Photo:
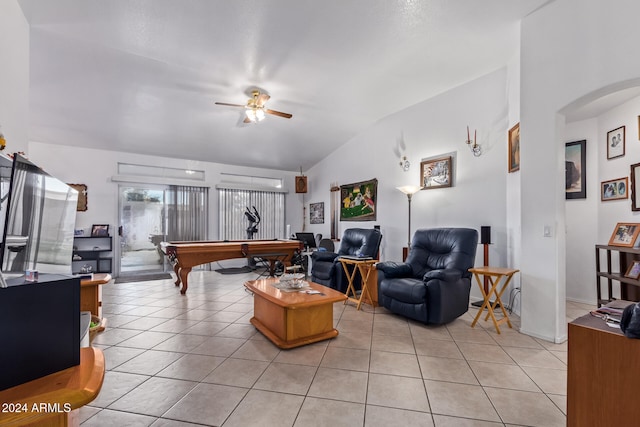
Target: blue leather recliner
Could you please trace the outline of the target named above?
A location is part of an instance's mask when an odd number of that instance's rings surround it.
[[[345,230],[341,240],[338,252],[319,251],[313,252],[311,256],[312,262],[311,280],[316,283],[322,284],[344,293],[347,289],[348,281],[338,257],[345,255],[377,258],[382,236],[379,230],[373,229],[352,228]],[[354,284],[358,290],[360,285],[359,274],[354,279]]]
[[[468,311],[472,275],[468,270],[474,266],[478,237],[477,230],[465,228],[435,228],[417,230],[413,237],[410,250],[405,263],[389,262],[378,263],[378,300],[381,305],[394,313],[428,324],[442,324],[450,322]]]

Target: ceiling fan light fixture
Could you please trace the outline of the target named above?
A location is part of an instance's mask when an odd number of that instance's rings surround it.
[[[265,118],[265,114],[264,110],[260,108],[255,107],[253,108],[247,108],[245,112],[246,117],[252,122],[255,123],[259,121],[261,121]]]

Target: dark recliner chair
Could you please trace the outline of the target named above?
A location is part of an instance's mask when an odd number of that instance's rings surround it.
[[[346,275],[339,260],[339,256],[347,255],[377,258],[379,248],[382,236],[379,230],[375,229],[369,229],[354,228],[345,230],[337,253],[326,251],[316,251],[311,254],[312,263],[311,280],[316,283],[322,284],[344,293],[347,290],[348,282]],[[361,283],[357,275],[354,279],[354,284],[358,290]]]
[[[383,262],[377,264],[378,276],[378,299],[380,304],[392,312],[428,324],[442,324],[450,322],[468,311],[472,275],[468,270],[474,266],[478,237],[477,230],[465,228],[436,228],[417,230],[413,238],[408,256],[405,263]]]

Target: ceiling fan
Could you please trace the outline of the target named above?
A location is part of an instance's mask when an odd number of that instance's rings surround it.
[[[265,108],[265,104],[270,98],[270,96],[257,90],[252,90],[252,97],[248,100],[246,105],[234,104],[219,102],[215,102],[216,105],[228,106],[245,108],[245,112],[246,118],[242,121],[245,123],[255,123],[264,119],[266,114],[270,114],[289,119],[292,118],[292,114],[282,112]]]

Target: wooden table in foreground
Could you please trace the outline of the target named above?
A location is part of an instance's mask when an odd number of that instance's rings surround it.
[[[163,246],[164,252],[173,264],[177,279],[175,283],[176,287],[182,283],[181,294],[185,294],[188,287],[187,277],[193,267],[199,265],[221,260],[239,258],[245,258],[249,256],[264,256],[285,254],[284,259],[285,264],[290,264],[293,256],[297,251],[303,251],[303,242],[296,240],[238,240],[236,241],[202,241],[180,242],[170,242]]]
[[[81,348],[79,365],[34,380],[8,389],[0,391],[0,402],[4,405],[0,414],[0,425],[5,427],[12,426],[53,427],[69,425],[68,420],[71,410],[79,408],[93,401],[97,396],[103,384],[105,369],[104,355],[100,349],[89,347]]]
[[[333,324],[333,304],[347,299],[345,294],[309,281],[309,286],[314,290],[320,291],[322,294],[309,294],[302,292],[283,292],[272,285],[279,280],[272,278],[246,282],[245,287],[254,294],[254,316],[250,321],[254,326],[279,348],[288,349],[335,337],[338,333]]]

